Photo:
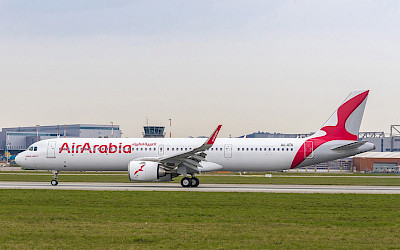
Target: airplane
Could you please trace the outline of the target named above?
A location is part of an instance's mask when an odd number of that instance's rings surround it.
[[[357,90],[352,92],[317,132],[310,136],[305,138],[217,138],[221,125],[206,139],[202,138],[58,138],[45,140],[34,143],[26,150],[17,155],[15,160],[17,164],[26,169],[39,170],[53,170],[54,177],[50,184],[56,187],[59,171],[127,171],[130,181],[169,181],[178,176],[182,175],[181,183],[182,187],[197,187],[200,182],[196,175],[203,172],[222,171],[233,171],[237,172],[248,171],[279,171],[303,167],[355,155],[375,149],[375,145],[365,141],[358,141],[358,134],[369,90]]]

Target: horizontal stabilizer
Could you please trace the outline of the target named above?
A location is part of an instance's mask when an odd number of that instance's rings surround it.
[[[351,142],[338,146],[337,146],[333,148],[330,149],[334,150],[348,150],[357,148],[365,144],[368,141],[353,141],[355,142]]]

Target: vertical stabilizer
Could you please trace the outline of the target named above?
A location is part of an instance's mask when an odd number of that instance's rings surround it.
[[[340,106],[325,123],[320,130],[313,135],[309,137],[299,149],[294,158],[291,167],[292,168],[307,164],[305,161],[308,157],[313,156],[315,150],[325,143],[337,140],[342,141],[357,141],[360,126],[364,111],[369,90],[355,90],[350,94]],[[314,164],[314,162],[310,161],[309,164]]]
[[[331,116],[317,133],[312,136],[314,137],[324,137],[329,140],[357,140],[360,127],[366,103],[369,90],[355,90],[348,96],[342,104]]]

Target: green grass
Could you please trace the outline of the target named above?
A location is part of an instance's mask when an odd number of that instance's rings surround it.
[[[398,249],[400,245],[400,195],[312,194],[221,193],[163,192],[58,191],[50,190],[0,190],[0,223],[2,227],[0,235],[0,248],[27,249],[35,248],[90,249],[152,249],[156,248],[233,249],[265,248],[278,249],[315,249],[326,248],[349,249]]]
[[[308,185],[375,185],[379,186],[383,185],[394,186],[400,186],[400,178],[360,178],[338,177],[298,177],[294,178],[284,177],[279,177],[273,176],[272,178],[258,177],[225,176],[199,176],[200,183],[218,183],[241,184],[285,184]]]
[[[328,177],[308,177],[308,175],[301,175],[293,174],[289,176],[297,176],[296,178],[284,177],[289,175],[278,176],[274,175],[272,178],[258,177],[251,177],[227,175],[228,176],[214,175],[198,175],[201,183],[215,183],[238,184],[288,184],[311,185],[379,185],[400,186],[400,178],[375,178],[372,176],[353,178],[337,175],[333,176],[325,175]],[[116,175],[99,174],[93,175],[93,173],[78,175],[69,175],[72,173],[64,172],[59,173],[59,181],[62,182],[130,182],[127,173],[120,173]],[[31,175],[7,173],[8,174],[0,174],[0,181],[44,181],[49,182],[53,178],[51,173],[36,173]],[[174,182],[180,182],[180,178],[175,178]]]

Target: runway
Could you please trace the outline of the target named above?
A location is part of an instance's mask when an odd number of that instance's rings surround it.
[[[200,184],[200,186],[196,188],[182,188],[179,183],[109,183],[87,182],[62,182],[57,186],[51,186],[49,182],[32,182],[10,181],[0,181],[0,189],[31,189],[54,190],[80,190],[103,191],[174,191],[197,192],[252,192],[275,193],[327,193],[331,194],[340,193],[365,194],[400,194],[400,186],[361,186],[339,185],[271,185],[249,184]]]

